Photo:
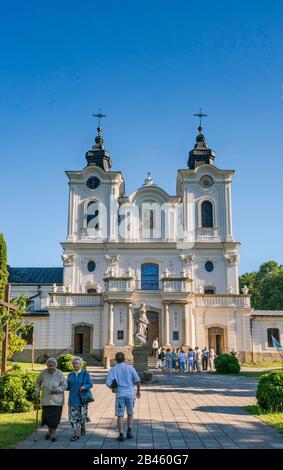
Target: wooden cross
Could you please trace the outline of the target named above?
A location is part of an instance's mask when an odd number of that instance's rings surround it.
[[[1,376],[2,376],[6,373],[7,367],[8,345],[8,337],[9,331],[8,326],[9,318],[8,318],[3,328],[4,338],[2,342],[2,353],[1,372]],[[17,310],[17,306],[13,305],[15,304],[10,303],[10,296],[11,288],[10,284],[6,284],[5,287],[5,299],[4,301],[0,299],[0,305],[6,307],[8,311],[8,317],[9,315],[9,311],[12,310]]]

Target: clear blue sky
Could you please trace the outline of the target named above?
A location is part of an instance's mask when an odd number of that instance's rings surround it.
[[[195,140],[197,121],[191,116],[202,106],[209,116],[204,125],[207,142],[217,153],[216,166],[236,170],[233,188],[234,229],[236,239],[242,242],[240,272],[255,270],[264,260],[273,259],[283,263],[282,247],[283,221],[282,213],[283,177],[282,125],[283,109],[283,1],[228,1],[102,1],[15,1],[1,2],[0,62],[1,66],[0,147],[1,154],[0,227],[7,239],[10,266],[61,266],[61,248],[59,244],[66,237],[68,188],[65,170],[77,170],[85,166],[85,152],[93,145],[96,132],[96,123],[92,116],[99,106],[109,115],[104,124],[105,146],[110,150],[114,170],[121,170],[126,180],[126,193],[130,193],[142,184],[147,171],[151,172],[157,184],[174,195],[177,169],[186,167],[187,155]]]

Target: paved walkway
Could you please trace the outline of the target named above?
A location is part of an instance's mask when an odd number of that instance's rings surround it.
[[[38,430],[36,443],[34,434],[20,444],[17,448],[32,448],[36,449],[55,448],[117,449],[128,448],[148,449],[153,448],[163,449],[178,448],[283,448],[283,437],[278,432],[244,410],[243,406],[255,403],[256,380],[244,377],[212,375],[205,373],[199,373],[180,375],[175,373],[168,377],[156,371],[154,383],[142,386],[142,398],[136,401],[134,432],[134,439],[126,440],[121,444],[117,440],[116,419],[113,415],[114,411],[114,394],[104,386],[106,372],[101,368],[93,368],[93,375],[95,386],[94,392],[96,400],[90,406],[90,415],[92,422],[87,425],[87,435],[74,442],[70,442],[72,431],[66,419],[66,409],[64,409],[63,419],[58,430],[58,441],[54,443],[44,440],[46,428]]]

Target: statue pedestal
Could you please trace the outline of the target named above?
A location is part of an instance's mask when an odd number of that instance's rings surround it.
[[[148,351],[149,351],[147,342],[144,344],[135,344],[132,351],[133,357],[133,365],[141,379],[141,382],[144,382],[144,372],[148,370]]]

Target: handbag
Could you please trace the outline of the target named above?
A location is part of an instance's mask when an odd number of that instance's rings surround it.
[[[80,400],[81,404],[84,405],[88,404],[89,403],[94,401],[94,398],[90,389],[86,390],[84,390],[79,392]],[[86,372],[84,371],[83,379],[81,385],[82,387],[83,385],[85,380]]]
[[[112,393],[116,393],[117,391],[118,385],[115,374],[115,367],[113,368],[114,378],[112,382],[111,387]]]

